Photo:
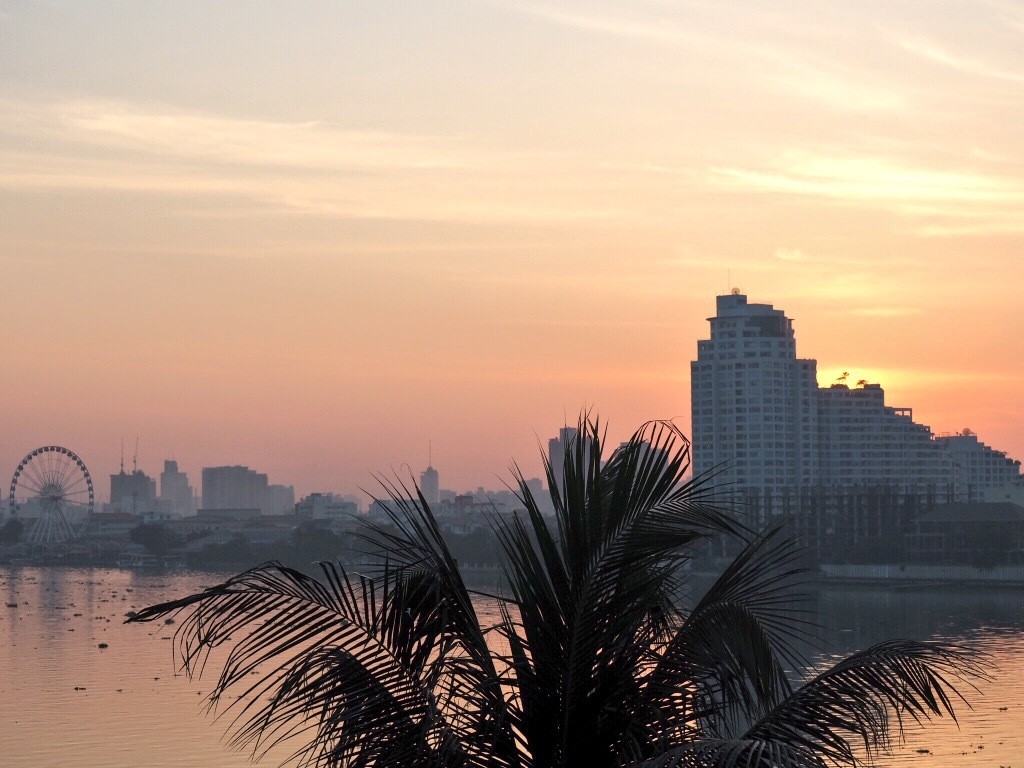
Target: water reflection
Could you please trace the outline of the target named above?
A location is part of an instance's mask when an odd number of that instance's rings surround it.
[[[208,573],[152,575],[116,570],[0,568],[0,587],[5,605],[0,610],[0,752],[7,767],[168,768],[202,765],[211,768],[239,768],[249,764],[245,756],[229,752],[222,742],[223,726],[203,715],[204,685],[174,675],[170,640],[172,628],[161,625],[123,625],[126,611],[198,590],[221,579]],[[1024,765],[1024,590],[828,588],[812,590],[808,607],[827,641],[827,655],[851,653],[890,638],[939,639],[961,643],[990,654],[994,665],[993,681],[983,686],[985,696],[972,698],[975,708],[961,715],[959,727],[947,719],[908,733],[906,744],[893,756],[877,763],[888,768]],[[494,604],[480,604],[482,614],[496,615]]]

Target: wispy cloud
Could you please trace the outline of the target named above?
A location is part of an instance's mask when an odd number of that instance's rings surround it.
[[[904,201],[911,203],[919,201],[1020,202],[1024,200],[1024,185],[1020,181],[975,173],[929,169],[883,158],[836,154],[817,154],[800,151],[787,153],[771,166],[762,168],[717,167],[711,173],[723,184],[763,190],[858,201]]]
[[[575,30],[649,42],[672,43],[693,43],[701,41],[700,35],[664,16],[659,16],[653,20],[627,16],[598,9],[583,9],[578,6],[569,7],[565,4],[530,2],[522,0],[495,3],[508,10],[531,16],[552,24]]]
[[[485,153],[463,138],[361,131],[317,122],[277,122],[242,119],[125,103],[86,101],[51,103],[14,102],[0,100],[0,131],[7,135],[74,142],[78,144],[109,147],[162,157],[232,164],[326,171],[470,169],[514,162],[514,158],[499,159],[496,155]]]
[[[714,167],[708,177],[714,184],[739,190],[789,195],[826,202],[881,208],[918,221],[914,228],[917,234],[931,236],[989,232],[1019,231],[1024,225],[1024,181],[1001,168],[1001,173],[931,167],[900,159],[842,153],[815,153],[804,151],[789,151],[760,167]]]
[[[778,247],[774,252],[775,258],[785,261],[803,261],[805,256],[802,250],[797,248],[790,248]]]
[[[841,112],[892,112],[904,110],[908,105],[905,94],[892,85],[891,78],[884,82],[872,81],[866,71],[849,71],[832,64],[828,66],[803,60],[793,53],[771,56],[767,60],[775,66],[767,69],[763,75],[768,81],[790,92]]]
[[[493,151],[467,136],[443,136],[360,131],[318,122],[279,122],[252,120],[120,102],[81,101],[52,103],[0,101],[0,186],[19,189],[59,189],[157,193],[191,197],[216,196],[247,200],[263,214],[273,211],[310,216],[478,221],[531,221],[542,222],[613,218],[626,214],[605,202],[583,201],[581,195],[567,195],[555,185],[538,191],[530,174],[540,168],[555,169],[568,176],[578,170],[548,153]]]
[[[969,56],[953,53],[927,38],[903,36],[892,33],[892,38],[899,47],[906,51],[924,59],[959,71],[963,73],[1012,82],[1024,83],[1024,72],[1001,68]]]
[[[916,307],[900,306],[879,306],[877,307],[859,307],[846,310],[841,313],[844,314],[867,317],[887,318],[904,317],[918,315],[922,314],[922,310]]]

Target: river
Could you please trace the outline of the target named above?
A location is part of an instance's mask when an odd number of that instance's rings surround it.
[[[194,572],[151,574],[114,569],[0,568],[0,763],[7,768],[240,768],[251,764],[246,755],[230,751],[223,742],[224,725],[205,714],[203,703],[210,681],[190,681],[175,673],[171,650],[172,625],[123,625],[125,612],[192,592],[219,581],[223,575]],[[903,746],[876,764],[890,768],[918,767],[1024,766],[1024,589],[881,589],[877,588],[815,588],[811,596],[833,654],[845,654],[886,638],[942,639],[964,644],[990,655],[994,668],[992,681],[979,684],[983,695],[972,695],[973,711],[962,707],[958,725],[947,718],[908,732]]]

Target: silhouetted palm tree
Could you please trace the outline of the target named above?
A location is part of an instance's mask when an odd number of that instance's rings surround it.
[[[150,621],[183,612],[176,639],[183,667],[190,675],[200,673],[212,648],[230,647],[212,696],[214,706],[232,692],[233,742],[260,757],[270,746],[290,741],[299,764],[314,766],[444,767],[782,766],[856,765],[858,752],[888,749],[891,725],[952,712],[953,682],[981,672],[980,663],[958,649],[927,642],[893,641],[874,646],[794,685],[791,678],[807,669],[800,652],[811,629],[792,590],[801,578],[794,545],[775,528],[755,533],[708,502],[713,482],[682,479],[689,464],[689,444],[672,424],[648,424],[602,464],[602,431],[586,417],[562,468],[545,465],[555,517],[546,519],[519,472],[515,471],[525,515],[492,520],[505,557],[506,596],[495,596],[501,619],[482,627],[469,589],[423,496],[389,484],[389,524],[366,527],[365,541],[387,557],[365,576],[325,562],[319,580],[273,562],[260,566],[192,596],[144,609],[131,621]],[[696,545],[719,535],[737,539],[739,554],[698,600],[680,601]]]

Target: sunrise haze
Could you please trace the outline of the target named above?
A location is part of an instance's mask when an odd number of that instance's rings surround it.
[[[122,437],[150,475],[174,457],[198,484],[201,466],[244,463],[301,492],[372,488],[371,472],[425,468],[430,449],[444,488],[498,487],[515,459],[529,476],[540,473],[539,445],[591,405],[619,440],[648,418],[673,418],[689,432],[689,366],[719,295],[738,285],[752,300],[773,303],[795,321],[798,355],[816,359],[822,386],[843,373],[884,386],[888,403],[909,408],[937,433],[971,428],[988,444],[1024,459],[1024,308],[1024,6],[1011,2],[909,3],[518,2],[517,0],[426,3],[0,3],[0,262],[3,266],[0,479],[36,446],[57,443],[79,452],[97,478],[117,470]]]

